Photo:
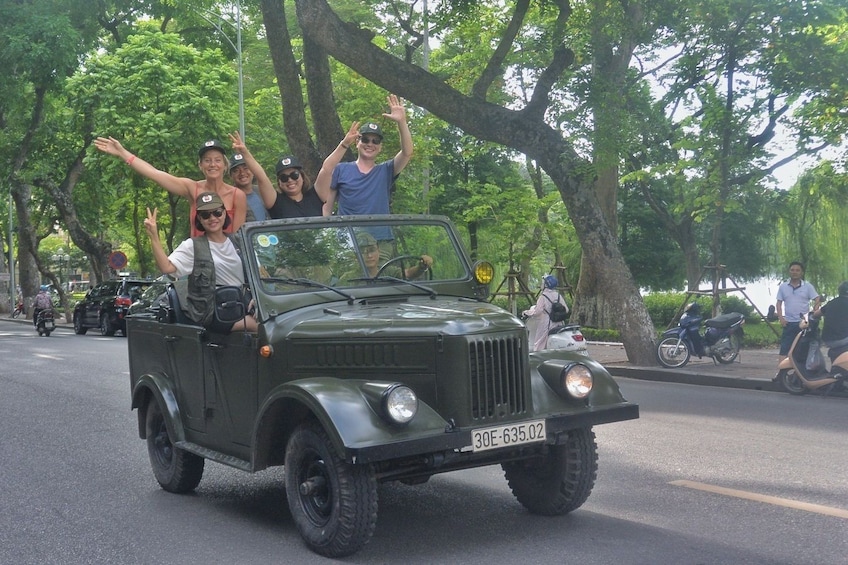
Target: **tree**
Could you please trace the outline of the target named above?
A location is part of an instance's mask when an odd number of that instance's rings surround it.
[[[549,65],[540,74],[530,102],[518,111],[489,102],[482,95],[494,79],[502,76],[502,72],[481,75],[482,85],[467,95],[453,88],[437,76],[391,55],[372,43],[370,34],[340,20],[323,0],[298,0],[296,4],[299,22],[305,34],[338,60],[377,84],[413,102],[476,137],[518,150],[537,161],[556,186],[568,210],[584,253],[598,268],[598,284],[606,289],[620,316],[619,326],[629,358],[638,363],[653,364],[653,328],[634,281],[623,259],[614,234],[607,223],[595,191],[596,172],[589,160],[580,156],[571,142],[545,121],[545,112],[549,104],[551,87],[573,61],[573,52],[559,44],[549,45]],[[567,18],[568,6],[558,6],[561,17]],[[498,61],[492,58],[492,68],[499,68]],[[492,57],[498,57],[501,51],[496,50]],[[517,11],[516,18],[519,23],[522,17]]]

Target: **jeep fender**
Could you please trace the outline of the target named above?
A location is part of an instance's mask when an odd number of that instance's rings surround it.
[[[145,424],[147,412],[151,399],[159,403],[162,408],[169,436],[174,443],[185,440],[185,434],[180,417],[179,406],[172,387],[172,381],[165,375],[158,373],[141,375],[133,388],[131,409],[138,409],[138,417],[139,435],[140,439],[146,439]]]
[[[312,414],[326,431],[339,455],[349,461],[354,459],[354,454],[372,447],[412,440],[445,436],[448,423],[430,407],[419,400],[418,411],[414,419],[406,425],[393,424],[383,417],[379,399],[379,393],[397,382],[356,380],[321,377],[293,381],[281,385],[271,393],[260,408],[254,435],[254,470],[260,470],[270,465],[281,464],[279,451],[283,448],[294,428]]]

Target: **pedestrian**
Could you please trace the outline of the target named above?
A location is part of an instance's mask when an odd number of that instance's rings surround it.
[[[244,287],[245,278],[242,260],[232,240],[224,231],[230,220],[220,196],[213,192],[201,192],[195,202],[197,229],[202,235],[184,240],[170,255],[166,254],[159,238],[156,208],[152,211],[148,208],[144,224],[150,238],[154,259],[161,272],[178,278],[188,276],[188,300],[182,305],[188,316],[195,322],[217,333],[228,333],[232,331],[256,332],[258,328],[255,318],[249,314],[235,322],[222,322],[214,315],[215,303],[215,291],[218,286]]]
[[[540,351],[547,348],[547,342],[550,331],[565,324],[565,319],[552,319],[552,311],[564,309],[564,314],[558,315],[554,312],[554,318],[567,315],[569,310],[565,301],[558,291],[558,279],[550,274],[543,277],[542,289],[535,305],[523,312],[525,318],[535,318],[535,328],[532,341],[533,345],[532,351]],[[555,303],[562,307],[554,307]]]
[[[316,189],[322,194],[325,187],[329,188],[328,196],[324,209],[324,215],[330,215],[338,199],[338,215],[379,214],[389,214],[391,193],[394,182],[409,162],[413,154],[413,142],[406,118],[405,108],[397,96],[390,94],[387,98],[390,111],[381,115],[397,124],[400,140],[400,151],[391,159],[378,164],[376,161],[382,150],[383,132],[379,124],[370,121],[360,127],[358,122],[353,122],[347,134],[335,149],[325,160],[315,182]],[[340,159],[355,142],[358,156],[355,161],[342,163]]]
[[[810,302],[814,301],[813,311],[818,310],[820,306],[820,297],[813,285],[805,281],[803,277],[805,272],[804,265],[798,261],[793,261],[789,266],[789,280],[781,284],[777,292],[776,313],[783,329],[780,342],[779,357],[779,362],[786,358],[794,338],[800,331],[800,322],[803,316],[810,312]]]
[[[236,152],[230,159],[229,166],[229,175],[235,187],[242,191],[245,195],[247,204],[246,215],[246,221],[262,221],[269,218],[267,209],[261,196],[259,190],[254,188],[254,184],[255,176],[246,163],[243,153]]]
[[[224,174],[228,169],[228,160],[225,148],[216,140],[207,140],[198,150],[198,166],[204,176],[204,180],[198,181],[183,177],[177,177],[158,169],[124,148],[119,141],[111,137],[98,137],[94,143],[98,150],[121,158],[134,171],[150,179],[170,193],[187,199],[190,204],[190,236],[195,237],[203,233],[197,229],[195,202],[200,192],[214,192],[221,198],[230,219],[226,232],[231,234],[246,221],[247,203],[244,192],[224,182]]]

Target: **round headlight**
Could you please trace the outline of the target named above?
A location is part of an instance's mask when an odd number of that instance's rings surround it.
[[[474,275],[477,282],[481,284],[488,284],[494,279],[494,268],[491,263],[483,261],[484,262],[478,262],[474,267]]]
[[[414,418],[417,412],[418,406],[418,401],[417,396],[412,389],[404,385],[394,385],[385,391],[383,398],[383,406],[386,414],[390,420],[398,424],[406,424]]]
[[[563,388],[572,396],[579,399],[585,398],[591,392],[593,385],[593,377],[589,368],[581,364],[577,363],[568,366],[565,370],[562,375]]]

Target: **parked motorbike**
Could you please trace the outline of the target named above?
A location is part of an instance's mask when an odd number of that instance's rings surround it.
[[[691,303],[686,307],[677,327],[665,331],[657,347],[657,358],[661,365],[668,368],[677,368],[685,366],[693,354],[701,358],[705,356],[710,357],[716,362],[724,364],[732,363],[738,356],[741,346],[743,333],[744,315],[737,312],[728,313],[703,321],[699,304]],[[702,321],[707,328],[703,336],[699,333]]]
[[[802,395],[808,392],[821,389],[825,394],[840,389],[848,391],[848,345],[831,349],[828,356],[832,361],[829,368],[824,356],[819,353],[822,361],[808,369],[808,360],[811,348],[820,348],[819,333],[818,329],[819,319],[804,314],[800,323],[801,330],[793,341],[787,358],[780,362],[778,366],[778,372],[774,378],[788,393],[796,395]]]
[[[51,332],[55,330],[55,324],[54,313],[52,309],[45,309],[38,312],[35,325],[39,336],[49,337]]]
[[[549,335],[547,343],[547,349],[557,349],[571,351],[588,356],[588,350],[586,341],[580,329],[580,326],[576,324],[569,324],[553,328],[549,331]]]
[[[24,310],[24,305],[22,301],[18,301],[20,302],[17,302],[16,306],[12,313],[12,317],[14,318],[18,318],[19,317],[23,314]]]

